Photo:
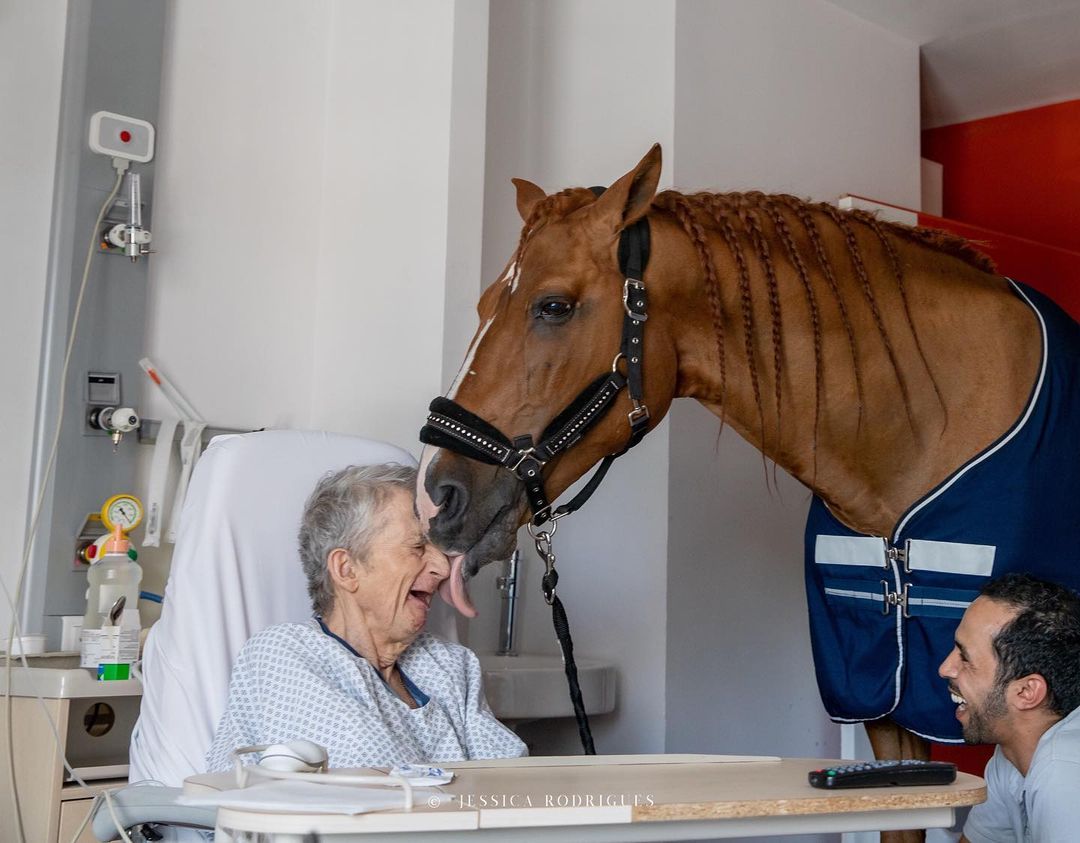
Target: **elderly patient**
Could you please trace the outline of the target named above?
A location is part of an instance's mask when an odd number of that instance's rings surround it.
[[[307,502],[299,535],[300,555],[314,609],[312,621],[275,625],[253,636],[240,651],[234,666],[227,705],[206,758],[209,771],[228,769],[233,749],[246,745],[279,743],[301,737],[326,746],[331,767],[389,766],[398,764],[526,755],[525,745],[493,716],[482,693],[480,663],[470,650],[423,632],[433,595],[449,573],[446,557],[426,542],[414,511],[415,469],[394,464],[348,468],[321,479]]]

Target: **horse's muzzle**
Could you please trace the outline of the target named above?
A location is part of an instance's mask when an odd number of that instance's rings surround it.
[[[497,466],[483,464],[445,450],[427,446],[422,459],[417,494],[417,509],[429,540],[447,554],[465,554],[463,573],[470,577],[488,562],[509,558],[516,546],[516,530],[524,508],[522,488],[515,476]]]

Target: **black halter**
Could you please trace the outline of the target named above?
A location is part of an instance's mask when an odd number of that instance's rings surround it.
[[[472,459],[507,468],[524,483],[532,515],[530,530],[546,569],[541,583],[546,602],[552,607],[555,630],[561,647],[570,694],[585,754],[596,754],[580,689],[567,616],[556,591],[558,579],[551,542],[558,519],[579,509],[598,487],[614,460],[639,443],[648,430],[649,412],[643,400],[643,331],[647,316],[647,298],[643,276],[650,254],[650,227],[645,217],[622,231],[618,251],[619,266],[624,277],[623,294],[624,315],[620,348],[609,371],[596,378],[549,424],[536,444],[529,434],[510,439],[498,429],[445,396],[433,399],[427,421],[420,432],[421,442],[449,449]],[[628,415],[630,435],[626,445],[617,453],[606,456],[585,487],[571,501],[554,510],[544,488],[543,469],[547,462],[572,447],[605,415],[625,386],[633,406]],[[535,529],[550,520],[550,532]],[[619,361],[625,361],[626,375],[620,371]],[[604,188],[591,188],[598,196]]]
[[[599,486],[613,461],[640,442],[648,430],[649,412],[643,400],[643,332],[647,314],[647,295],[642,278],[650,254],[650,230],[648,220],[643,218],[622,231],[618,252],[619,265],[625,280],[622,294],[624,309],[621,345],[609,372],[598,377],[577,396],[545,429],[538,444],[527,434],[510,439],[495,427],[447,397],[434,398],[429,407],[430,414],[418,437],[423,443],[449,449],[469,458],[507,468],[524,483],[534,525],[538,526],[549,520],[555,521],[581,507]],[[553,510],[543,484],[543,468],[547,462],[572,447],[606,414],[625,386],[634,408],[627,414],[630,430],[628,443],[617,453],[606,456],[586,486],[568,503]],[[619,361],[626,361],[626,375],[620,371]]]

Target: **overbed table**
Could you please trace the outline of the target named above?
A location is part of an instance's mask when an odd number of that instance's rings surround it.
[[[961,772],[953,785],[828,791],[809,787],[807,771],[840,763],[830,760],[708,755],[645,755],[641,756],[548,757],[466,762],[444,765],[456,773],[454,781],[438,790],[459,797],[451,803],[428,808],[426,791],[417,790],[414,812],[389,811],[352,816],[218,809],[218,841],[297,843],[314,831],[326,843],[402,842],[420,834],[439,840],[612,841],[683,840],[793,834],[944,827],[953,825],[955,809],[985,800],[984,780]],[[232,774],[207,774],[189,778],[184,785],[188,793],[235,786]]]

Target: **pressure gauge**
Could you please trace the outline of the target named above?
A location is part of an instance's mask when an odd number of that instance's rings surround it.
[[[102,505],[101,514],[102,520],[107,529],[112,532],[118,525],[125,534],[135,529],[143,519],[144,509],[142,502],[132,494],[119,494],[111,497]]]

